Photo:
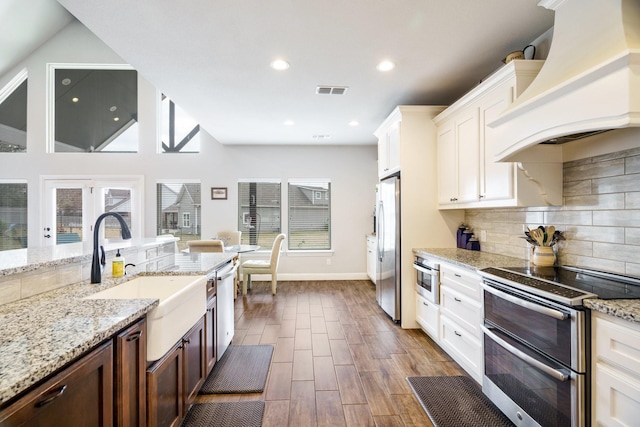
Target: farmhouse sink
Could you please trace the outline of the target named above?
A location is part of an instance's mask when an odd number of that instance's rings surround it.
[[[87,299],[159,299],[159,305],[147,314],[147,361],[154,361],[159,359],[198,321],[202,318],[206,311],[206,276],[142,276],[84,298]]]

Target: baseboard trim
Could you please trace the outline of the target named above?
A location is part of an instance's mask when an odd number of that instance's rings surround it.
[[[278,274],[278,281],[318,281],[341,280],[370,280],[366,273],[285,273],[283,274]],[[252,280],[259,281],[271,281],[271,275],[252,275]]]

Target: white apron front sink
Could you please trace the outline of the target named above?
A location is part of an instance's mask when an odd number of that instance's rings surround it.
[[[159,299],[159,305],[150,311],[147,315],[147,361],[154,361],[159,359],[198,321],[202,318],[206,311],[206,276],[142,276],[89,296],[84,299]]]

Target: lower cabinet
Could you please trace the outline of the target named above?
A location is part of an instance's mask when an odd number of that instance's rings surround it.
[[[440,307],[432,302],[427,300],[419,294],[416,294],[416,320],[426,333],[437,343],[439,342],[440,338],[440,322],[439,324]]]
[[[186,411],[195,398],[206,377],[205,348],[205,316],[178,342],[172,348],[165,356],[151,365],[147,370],[147,425],[152,427],[159,426],[175,426],[179,425]]]
[[[638,417],[640,410],[640,326],[636,323],[615,319],[610,316],[594,312],[592,322],[593,369],[592,382],[592,425],[621,426],[638,425]]]
[[[146,319],[143,318],[116,335],[115,340],[115,419],[117,426],[125,427],[142,426],[146,425],[146,381],[145,377],[146,365]]]
[[[31,390],[23,397],[0,412],[0,425],[6,426],[112,426],[114,422],[113,417],[114,410],[113,399],[113,341],[109,340],[61,371],[45,382]]]
[[[211,372],[217,360],[217,330],[216,326],[217,306],[217,298],[215,295],[208,299],[207,310],[205,316],[205,350],[206,372],[207,374]]]

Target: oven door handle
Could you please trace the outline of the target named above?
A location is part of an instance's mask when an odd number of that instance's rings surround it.
[[[566,373],[551,367],[533,358],[500,338],[483,325],[481,325],[482,331],[491,339],[510,353],[542,372],[558,380],[564,382],[566,381],[571,377]]]
[[[569,316],[569,314],[564,312],[543,306],[508,294],[483,283],[482,286],[484,290],[498,297],[520,306],[550,317],[560,320],[566,320]]]
[[[414,263],[413,266],[414,269],[430,276],[437,276],[438,274],[438,270],[434,270],[426,268]]]

